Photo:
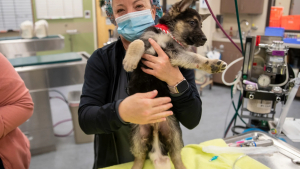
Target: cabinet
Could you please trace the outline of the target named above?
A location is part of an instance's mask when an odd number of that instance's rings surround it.
[[[36,155],[56,150],[55,144],[55,140],[52,122],[51,109],[49,99],[49,95],[48,90],[43,90],[45,91],[31,91],[30,94],[34,103],[34,110],[33,114],[30,118],[30,119],[23,123],[23,124],[19,126],[20,130],[25,134],[30,142],[30,150],[32,155]],[[25,77],[22,74],[21,72],[21,76],[21,77]],[[25,79],[25,83],[26,85],[26,81]]]
[[[242,14],[260,14],[263,12],[264,0],[237,0],[239,13]],[[222,14],[230,13],[228,14],[235,14],[236,12],[235,8],[235,4],[234,0],[221,0],[221,4],[220,11]]]
[[[224,51],[222,54],[221,60],[225,61],[228,65],[229,64],[233,61],[241,57],[242,57],[242,55],[235,47],[231,42],[225,42],[213,41],[212,46],[219,49],[220,45],[224,45]],[[243,64],[243,61],[240,61],[228,69],[225,75],[225,78],[226,82],[233,82],[238,72],[241,68]],[[222,73],[218,73],[213,75],[213,81],[216,83],[223,84],[222,79]],[[237,44],[240,48],[240,43],[238,43]]]

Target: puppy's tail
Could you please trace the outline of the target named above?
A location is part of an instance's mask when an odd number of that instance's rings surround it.
[[[159,125],[155,124],[153,134],[153,138],[152,149],[149,153],[149,157],[151,160],[153,164],[155,169],[171,169],[171,162],[168,156],[163,155],[162,153],[161,146],[159,145],[163,144],[159,141],[158,131],[157,126]]]

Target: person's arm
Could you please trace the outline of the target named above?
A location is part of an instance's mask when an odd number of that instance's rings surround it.
[[[109,91],[110,80],[108,66],[109,63],[108,58],[103,56],[101,49],[97,49],[91,56],[88,60],[85,71],[84,81],[78,114],[79,116],[79,123],[82,130],[87,134],[101,134],[105,133],[108,134],[113,132],[117,130],[124,125],[118,116],[116,109],[116,104],[120,101],[116,101],[111,103],[106,103],[107,98],[112,94]]]
[[[157,57],[150,55],[146,54],[142,55],[145,60],[142,61],[145,65],[152,69],[142,68],[145,73],[152,75],[163,81],[165,81],[169,86],[173,86],[180,82],[185,78],[189,84],[189,88],[182,93],[176,94],[171,94],[171,96],[173,107],[173,111],[177,119],[188,129],[192,129],[198,125],[200,121],[202,110],[201,102],[200,97],[197,91],[194,76],[194,70],[190,70],[182,69],[181,70],[177,67],[172,66],[168,56],[154,40],[150,38],[149,41],[152,46],[158,55]]]
[[[188,81],[189,85],[188,89],[183,93],[175,94],[171,94],[170,93],[173,106],[173,111],[176,117],[186,128],[191,129],[195,128],[199,123],[201,118],[202,112],[202,103],[198,92],[196,87],[194,74],[194,70],[180,69],[183,75],[187,81]]]
[[[0,139],[4,137],[23,123],[30,118],[33,112],[33,103],[30,95],[23,81],[8,60],[0,53]]]
[[[107,103],[107,97],[112,96],[109,92],[110,80],[108,66],[108,57],[103,57],[100,49],[95,51],[88,61],[85,72],[85,79],[83,87],[79,110],[78,112],[79,116],[79,123],[82,130],[87,134],[109,134],[117,130],[128,122],[138,124],[145,124],[158,122],[166,120],[166,116],[172,115],[172,112],[168,111],[172,106],[171,99],[167,97],[155,98],[157,91],[154,91],[146,93],[138,93],[130,96],[122,100],[115,101],[111,103]]]

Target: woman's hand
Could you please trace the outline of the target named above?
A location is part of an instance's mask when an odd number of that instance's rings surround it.
[[[182,81],[184,78],[178,67],[173,67],[170,62],[169,58],[167,55],[161,48],[153,39],[149,38],[149,41],[152,46],[159,56],[157,57],[151,55],[145,54],[144,53],[143,58],[147,60],[142,60],[143,64],[144,64],[151,69],[147,69],[142,67],[142,70],[146,73],[152,75],[165,82],[170,86],[173,86]]]
[[[167,111],[172,107],[171,100],[169,97],[165,97],[155,98],[158,92],[155,90],[147,93],[138,93],[133,95],[126,98],[120,103],[119,108],[119,114],[122,119],[126,122],[129,122],[137,124],[145,124],[154,123],[158,122],[165,121],[167,116],[173,115],[173,111]]]

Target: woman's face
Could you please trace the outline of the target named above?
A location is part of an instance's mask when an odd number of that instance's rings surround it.
[[[150,9],[151,11],[153,20],[155,20],[155,13],[156,13],[155,9],[153,9],[151,5],[150,0],[115,0],[111,1],[114,3],[112,5],[114,17],[117,18],[128,13],[145,10]]]

